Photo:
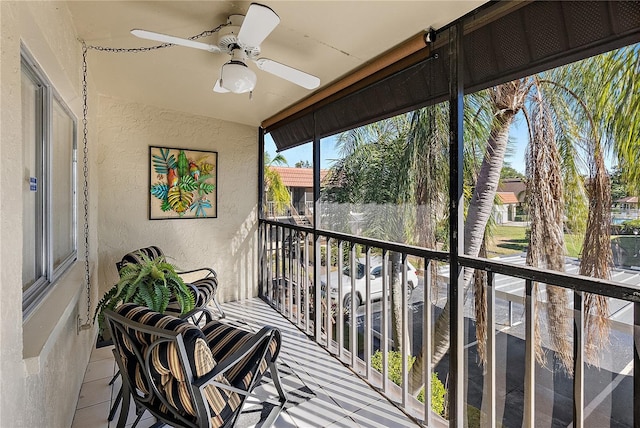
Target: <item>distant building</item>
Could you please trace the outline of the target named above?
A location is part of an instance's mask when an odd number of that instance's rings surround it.
[[[498,187],[498,193],[513,193],[517,199],[518,204],[522,205],[525,201],[525,197],[526,185],[522,179],[518,178],[510,178],[506,179],[502,179]]]
[[[638,197],[634,196],[630,196],[632,197],[625,197],[614,201],[614,206],[621,209],[622,210],[637,210],[638,208]]]
[[[493,214],[495,220],[497,224],[503,224],[507,222],[515,221],[516,212],[516,208],[519,204],[517,196],[512,192],[497,192],[498,199],[500,200],[500,204],[496,204],[494,207]]]
[[[639,198],[636,196],[628,196],[614,201],[612,206],[613,224],[619,224],[623,222],[623,221],[640,218],[640,211]]]
[[[282,167],[272,166],[270,168],[279,174],[283,183],[288,189],[291,199],[291,205],[287,212],[287,216],[295,218],[297,223],[304,222],[304,218],[311,220],[313,216],[314,199],[313,194],[313,168]],[[320,170],[320,177],[321,183],[327,174],[328,170]]]
[[[501,180],[497,192],[497,198],[500,203],[494,206],[493,215],[497,224],[502,224],[516,220],[517,210],[522,208],[525,202],[525,198],[526,186],[523,180],[519,178],[510,178]]]

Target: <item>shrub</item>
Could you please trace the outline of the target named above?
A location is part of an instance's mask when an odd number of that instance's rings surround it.
[[[433,411],[438,414],[444,416],[446,390],[443,384],[439,379],[436,373],[432,373],[432,381],[431,406]],[[399,353],[395,351],[389,351],[388,356],[388,371],[389,379],[397,385],[401,385],[402,370],[401,357]],[[373,368],[382,373],[382,352],[376,351],[372,357],[371,363]],[[409,355],[407,359],[408,371],[415,361],[415,357]],[[420,389],[417,398],[420,402],[424,402],[424,388]]]
[[[622,224],[627,233],[633,233],[634,229],[640,229],[640,219],[635,219],[637,220],[628,220],[623,222]]]
[[[331,245],[331,258],[330,262],[331,266],[337,266],[338,258],[338,244],[334,241]],[[321,265],[326,267],[327,261],[327,249],[324,243],[320,246],[321,260]],[[343,266],[348,266],[350,261],[350,254],[349,247],[345,245],[343,248]],[[354,257],[357,259],[359,257],[363,254],[363,250],[361,245],[355,245],[355,253]]]

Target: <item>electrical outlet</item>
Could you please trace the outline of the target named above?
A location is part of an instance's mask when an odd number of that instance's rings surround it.
[[[81,320],[80,315],[78,315],[76,316],[77,328],[77,335],[79,335],[81,331],[88,330],[90,330],[92,327],[91,323],[87,322],[86,324],[82,324]]]

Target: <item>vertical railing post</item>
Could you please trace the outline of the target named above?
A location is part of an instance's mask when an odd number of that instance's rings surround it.
[[[294,230],[288,227],[288,236],[289,244],[287,250],[287,282],[286,280],[287,286],[286,292],[287,306],[287,317],[289,320],[293,320],[293,283],[294,279],[293,270],[293,250]]]
[[[286,293],[285,291],[287,286],[286,282],[287,282],[286,278],[287,274],[286,269],[286,262],[287,258],[286,253],[286,240],[285,238],[286,230],[284,226],[282,226],[279,233],[281,254],[280,253],[281,265],[281,272],[280,291],[279,302],[280,312],[283,313],[286,311]]]
[[[315,291],[314,304],[315,316],[314,322],[315,340],[317,343],[321,343],[321,333],[322,327],[321,323],[322,309],[321,288],[319,271],[321,263],[321,253],[320,248],[321,244],[320,239],[320,235],[314,231],[314,254],[313,277],[313,283]]]
[[[315,311],[315,334],[316,342],[320,344],[321,334],[321,311],[322,313],[320,280],[318,271],[320,264],[320,236],[317,232],[321,219],[320,210],[320,165],[321,161],[320,156],[320,142],[317,125],[316,113],[314,111],[313,116],[314,131],[313,148],[313,185],[314,201],[313,220],[314,242],[314,256],[313,283],[315,290],[315,301],[314,305]]]
[[[274,306],[274,275],[275,277],[274,268],[274,251],[273,230],[274,226],[270,224],[268,227],[268,281],[267,285],[270,305]]]
[[[636,428],[640,427],[640,303],[634,301],[633,306],[634,315],[633,336],[633,413],[633,426]]]
[[[296,298],[297,326],[302,330],[302,319],[303,309],[302,305],[303,275],[303,268],[302,253],[301,244],[302,232],[296,234],[296,244],[295,248],[296,252],[295,256],[296,264],[296,292],[295,290]]]
[[[399,338],[401,345],[401,351],[402,363],[401,368],[402,382],[402,400],[401,398],[402,407],[406,407],[408,402],[408,366],[407,361],[409,353],[410,342],[409,338],[408,309],[408,303],[407,294],[408,290],[407,277],[407,254],[402,252],[401,291],[401,338]]]
[[[258,127],[258,194],[258,219],[259,221],[264,219],[264,204],[265,200],[264,193],[264,137],[265,135],[264,128]],[[259,297],[266,298],[265,279],[266,279],[265,270],[266,256],[265,258],[266,249],[263,245],[266,229],[266,225],[263,223],[258,226],[258,233],[260,270],[261,272],[258,279],[258,283]]]
[[[528,279],[525,282],[525,374],[524,381],[525,385],[524,398],[524,428],[535,428],[535,367],[536,363],[535,352],[535,307],[536,297],[533,291],[533,282]]]
[[[463,122],[464,111],[463,56],[462,44],[463,38],[463,22],[458,22],[449,28],[449,59],[450,77],[449,104],[450,112],[449,133],[450,139],[449,143],[450,175],[449,191],[450,201],[449,211],[450,227],[449,233],[450,243],[450,285],[449,290],[450,314],[450,335],[449,368],[450,383],[449,394],[449,406],[450,426],[460,428],[464,427],[464,405],[465,401],[464,392],[465,381],[464,370],[464,289],[464,275],[458,257],[464,253],[463,200]]]
[[[382,389],[385,394],[388,390],[389,375],[388,372],[388,343],[389,321],[388,313],[389,311],[389,268],[388,270],[389,256],[388,251],[384,248],[382,258],[382,317],[381,321],[382,337],[382,341],[381,345],[382,351],[382,373],[383,377],[382,382]]]
[[[311,287],[309,275],[309,233],[305,232],[304,237],[304,269],[303,273],[304,277],[304,291],[305,295],[304,299],[305,303],[305,313],[304,317],[305,321],[305,332],[307,335],[311,334],[310,329],[311,318],[309,313],[310,307],[310,300],[313,296],[311,294]]]
[[[343,260],[344,256],[343,251],[343,242],[341,239],[338,243],[338,258],[337,262],[338,270],[338,277],[336,307],[337,331],[336,333],[337,337],[338,352],[337,354],[339,359],[342,360],[344,341],[344,319],[343,296]]]
[[[264,286],[265,282],[265,249],[264,232],[265,224],[259,221],[258,222],[258,296],[264,298],[265,296],[265,290]]]
[[[371,301],[371,283],[369,275],[366,275],[365,290],[365,299],[364,303],[365,307],[364,332],[364,349],[365,377],[366,379],[370,379],[371,371],[371,353],[372,333],[371,318],[372,314]],[[371,250],[368,245],[365,250],[366,257],[365,262],[365,270],[367,273],[371,271]]]
[[[432,338],[432,313],[431,290],[432,283],[431,268],[431,263],[435,262],[425,258],[424,263],[423,303],[423,348],[424,390],[424,410],[425,414],[424,421],[426,426],[432,426],[431,398],[432,390],[431,374]]]
[[[332,346],[332,305],[330,291],[331,287],[331,283],[330,279],[331,275],[331,263],[332,251],[331,247],[332,241],[329,237],[326,243],[325,259],[326,273],[326,284],[325,295],[327,308],[326,312],[326,319],[327,321],[325,329],[327,338],[326,345],[328,350],[330,351]]]
[[[350,242],[350,266],[351,298],[349,312],[350,310],[350,330],[349,328],[350,338],[349,342],[351,355],[350,367],[354,368],[356,367],[357,345],[357,336],[356,311],[357,309],[355,305],[357,269],[356,246],[355,242]]]
[[[486,421],[481,425],[485,426],[496,427],[496,364],[495,341],[495,295],[494,276],[493,272],[486,272],[487,276],[487,321],[486,330],[487,334],[486,349],[486,368],[485,381],[486,395],[488,399],[486,410]],[[478,342],[484,338],[477,338]]]
[[[275,272],[275,280],[273,285],[274,289],[274,303],[276,308],[280,311],[282,310],[282,306],[280,306],[280,290],[282,287],[282,281],[280,269],[280,226],[276,226],[275,228],[276,232],[276,247],[274,252]]]
[[[574,392],[573,407],[573,428],[584,428],[584,375],[584,320],[583,297],[583,292],[576,291],[574,294],[574,339],[573,345],[574,367],[573,388]]]

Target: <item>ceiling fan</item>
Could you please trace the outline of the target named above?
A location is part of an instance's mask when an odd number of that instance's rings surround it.
[[[253,61],[259,69],[308,89],[316,89],[320,83],[320,78],[267,58],[258,58],[260,51],[260,45],[279,23],[281,18],[269,7],[253,2],[249,7],[246,15],[230,15],[226,24],[217,33],[217,45],[204,43],[140,29],[131,30],[132,34],[141,38],[200,49],[215,53],[222,52],[231,55],[231,59],[222,66],[219,79],[217,80],[213,90],[220,93],[241,93],[252,92],[257,80],[256,75],[247,65],[247,60]]]

